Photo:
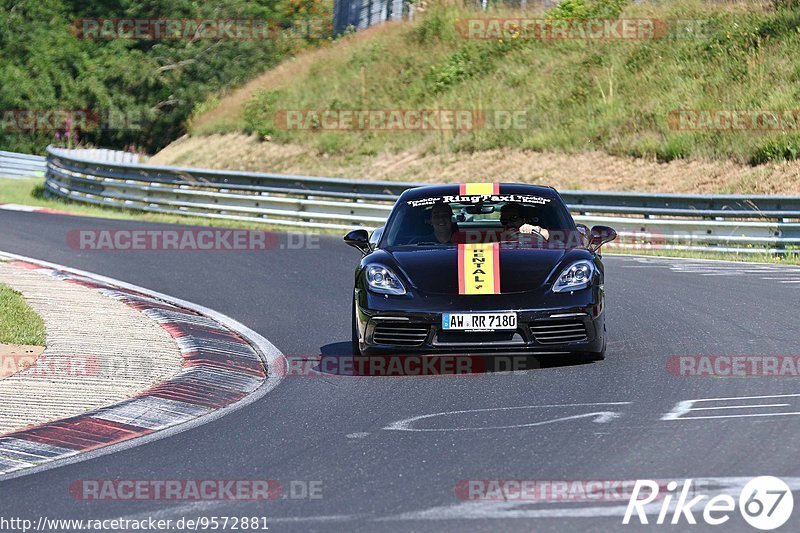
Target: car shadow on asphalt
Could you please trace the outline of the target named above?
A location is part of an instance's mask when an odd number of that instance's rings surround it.
[[[352,355],[350,342],[336,342],[322,346],[318,355],[297,357],[285,356],[284,371],[287,375],[301,376],[306,375],[354,377],[383,377],[465,375],[488,374],[507,372],[528,372],[570,366],[580,366],[598,362],[595,358],[580,354],[552,353],[531,355],[511,352],[507,353],[477,354],[458,352],[442,354],[406,353],[371,355]]]

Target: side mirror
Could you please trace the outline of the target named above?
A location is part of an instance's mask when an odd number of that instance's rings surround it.
[[[367,230],[363,229],[357,229],[351,231],[344,236],[345,243],[359,250],[365,257],[369,252],[370,248],[369,241],[369,236]]]
[[[603,245],[616,239],[617,235],[616,231],[612,228],[605,226],[595,226],[591,228],[589,247],[592,251],[596,251]]]

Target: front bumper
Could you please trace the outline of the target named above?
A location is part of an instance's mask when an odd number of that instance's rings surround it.
[[[475,353],[508,352],[564,352],[569,353],[602,352],[604,345],[604,307],[602,289],[596,289],[578,297],[577,305],[533,309],[495,308],[478,308],[460,309],[450,307],[427,311],[392,309],[385,300],[380,302],[382,309],[374,309],[364,306],[356,294],[356,324],[360,347],[363,353]],[[442,329],[442,314],[458,312],[502,312],[510,310],[517,312],[518,323],[516,331],[478,332],[455,332]]]

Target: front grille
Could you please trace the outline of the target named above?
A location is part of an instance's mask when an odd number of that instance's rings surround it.
[[[520,334],[516,331],[474,332],[455,331],[439,330],[433,343],[436,345],[469,345],[473,346],[499,344],[498,345],[524,344],[524,340]]]
[[[421,346],[425,341],[429,330],[429,326],[421,324],[416,324],[404,322],[381,322],[376,324],[373,333],[373,342],[377,344],[382,344],[402,346]]]
[[[532,333],[536,341],[541,344],[558,344],[586,340],[587,336],[587,330],[583,321],[571,319],[533,323],[530,327]]]

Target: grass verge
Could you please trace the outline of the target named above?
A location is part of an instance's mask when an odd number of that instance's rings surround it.
[[[27,303],[19,292],[13,290],[6,285],[0,284],[0,343],[9,344],[16,344],[45,346],[45,329],[43,320]]]

